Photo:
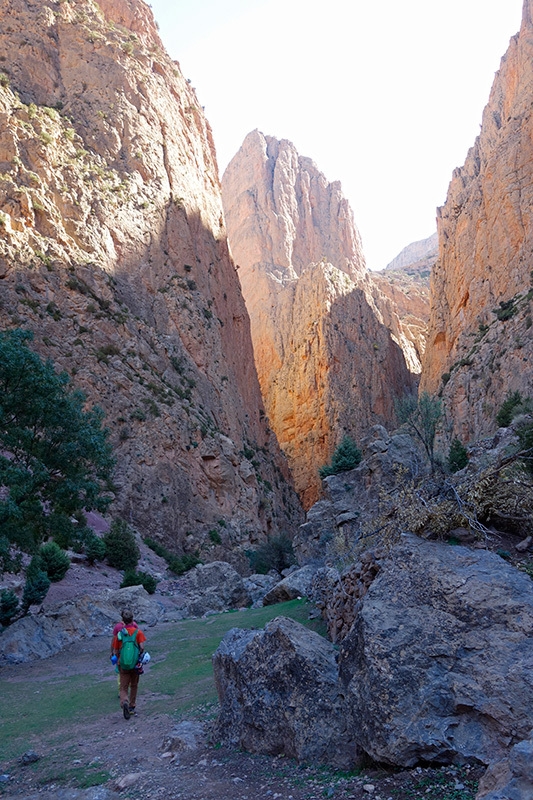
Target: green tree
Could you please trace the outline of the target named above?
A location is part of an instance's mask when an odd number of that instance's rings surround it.
[[[345,436],[334,452],[330,464],[319,468],[319,474],[321,478],[336,474],[353,469],[358,466],[361,461],[362,456],[361,452],[354,441],[349,436]]]
[[[8,488],[8,495],[0,501],[0,534],[22,550],[34,552],[42,541],[52,537],[64,545],[77,538],[85,528],[85,510],[105,511],[110,502],[111,473],[114,464],[107,430],[102,428],[103,413],[97,406],[85,411],[86,398],[81,391],[71,389],[66,373],[56,374],[52,362],[44,361],[27,346],[33,335],[25,330],[0,331],[0,484]]]
[[[64,577],[70,566],[70,560],[67,554],[61,549],[57,543],[52,541],[45,544],[40,547],[38,554],[40,561],[41,568],[46,574],[51,582],[58,582]]]
[[[12,619],[17,613],[19,609],[19,601],[16,594],[11,590],[5,589],[0,592],[0,626],[7,626],[11,623]]]
[[[442,414],[442,402],[437,398],[432,397],[426,392],[422,392],[418,399],[413,395],[407,395],[396,402],[396,411],[399,421],[416,437],[421,441],[428,457],[432,473],[435,469],[435,458],[434,447],[437,426]]]
[[[262,574],[267,574],[270,570],[274,570],[280,573],[285,569],[296,563],[296,560],[291,540],[286,535],[282,534],[278,536],[270,538],[255,551],[247,551],[246,555],[249,559],[252,570],[257,573]]]
[[[468,462],[468,454],[466,449],[462,443],[457,437],[452,442],[450,448],[447,461],[449,470],[454,473],[464,468]]]
[[[38,604],[44,600],[50,586],[50,580],[44,570],[43,571],[40,557],[37,555],[32,558],[26,573],[26,578],[21,605],[25,614],[31,605]]]
[[[140,556],[140,552],[132,530],[124,520],[120,519],[116,519],[112,523],[109,531],[104,534],[104,541],[106,549],[106,558],[109,565],[119,570],[134,571],[137,565]]]

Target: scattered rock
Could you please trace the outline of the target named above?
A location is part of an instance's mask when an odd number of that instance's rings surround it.
[[[29,750],[24,753],[19,759],[19,761],[22,765],[26,765],[34,763],[40,760],[40,756],[33,750]]]
[[[122,777],[116,781],[115,786],[116,791],[122,791],[125,789],[135,786],[142,777],[144,773],[142,772],[138,772],[136,773],[130,773]]]
[[[178,751],[189,751],[196,750],[205,745],[207,738],[204,726],[202,723],[194,721],[183,721],[174,727],[163,745],[163,758]]]

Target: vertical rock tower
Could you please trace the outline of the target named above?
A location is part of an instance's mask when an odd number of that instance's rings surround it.
[[[272,533],[288,530],[300,517],[298,501],[289,483],[285,461],[266,423],[253,357],[248,317],[227,243],[212,135],[194,91],[162,47],[150,7],[142,0],[70,0],[7,0],[0,5],[0,327],[21,327],[35,331],[34,347],[72,375],[75,383],[105,409],[117,455],[117,494],[113,510],[174,550],[197,551],[203,559],[229,558]]]
[[[359,438],[371,424],[391,422],[394,416],[394,398],[414,386],[414,380],[406,365],[402,345],[410,347],[388,302],[368,278],[360,241],[351,210],[338,182],[329,183],[311,160],[300,156],[290,142],[269,137],[256,130],[250,133],[222,176],[222,193],[231,251],[238,267],[243,293],[250,316],[255,359],[268,418],[290,463],[296,487],[306,508],[317,499],[321,487],[317,469],[328,461],[344,433]]]
[[[431,314],[421,387],[432,393],[443,392],[447,414],[447,437],[458,436],[466,441],[494,430],[496,411],[509,392],[518,391],[524,396],[532,396],[531,367],[533,356],[532,316],[533,312],[533,113],[533,0],[525,0],[521,30],[511,41],[494,81],[488,104],[484,110],[481,131],[463,166],[454,172],[445,205],[438,212],[439,260],[433,272],[431,290]]]

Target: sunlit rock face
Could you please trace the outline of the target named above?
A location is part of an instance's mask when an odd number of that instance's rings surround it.
[[[320,496],[319,467],[327,462],[345,433],[357,438],[375,422],[390,423],[394,417],[394,398],[413,386],[414,378],[407,366],[402,346],[415,350],[404,335],[396,313],[380,289],[369,278],[352,212],[338,182],[329,183],[311,160],[300,156],[292,144],[252,131],[226,169],[222,182],[222,194],[230,244],[239,275],[251,322],[255,359],[267,415],[290,464],[297,490],[306,508]]]
[[[0,223],[1,328],[22,327],[35,331],[34,348],[71,374],[75,383],[104,408],[117,456],[115,514],[120,513],[144,532],[179,550],[198,551],[204,560],[223,557],[241,563],[241,551],[273,532],[288,531],[301,512],[289,482],[286,463],[267,424],[254,364],[248,317],[226,239],[217,167],[211,132],[192,87],[162,48],[150,7],[141,0],[79,0],[68,2],[5,0],[0,9]]]
[[[480,135],[469,152],[464,166],[454,171],[445,205],[438,212],[439,259],[433,273],[431,288],[431,318],[421,387],[432,393],[443,391],[448,421],[447,435],[467,439],[490,431],[494,426],[495,413],[508,392],[518,391],[525,396],[531,393],[532,327],[531,289],[532,285],[533,218],[531,212],[533,201],[533,21],[533,2],[525,0],[521,31],[512,39],[494,81],[488,104],[484,111]]]

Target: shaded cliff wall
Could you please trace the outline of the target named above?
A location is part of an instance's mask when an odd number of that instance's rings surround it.
[[[232,253],[239,268],[239,275],[251,322],[255,360],[268,417],[291,466],[297,490],[306,508],[319,497],[321,485],[317,469],[328,461],[345,433],[358,438],[374,423],[388,424],[394,419],[394,399],[414,386],[415,379],[407,367],[402,346],[414,353],[395,312],[379,286],[369,278],[351,208],[343,196],[339,182],[329,183],[310,159],[300,157],[292,144],[252,131],[225,171],[222,181],[222,194]]]
[[[141,0],[87,0],[58,4],[50,0],[5,0],[0,9],[0,230],[1,327],[23,327],[35,331],[35,349],[57,362],[106,411],[118,457],[116,480],[119,489],[113,510],[178,550],[202,548],[201,557],[212,558],[262,540],[267,533],[288,530],[299,517],[299,505],[289,482],[286,464],[266,423],[253,357],[248,317],[226,240],[217,167],[211,132],[194,91],[162,47],[150,8]],[[219,520],[222,544],[217,551],[207,534]]]
[[[521,31],[512,39],[495,78],[488,103],[484,111],[480,135],[469,152],[464,166],[454,171],[445,205],[438,211],[439,259],[433,272],[431,286],[431,315],[421,388],[433,393],[443,392],[446,411],[446,437],[459,436],[465,440],[482,435],[494,429],[496,412],[509,391],[520,391],[524,396],[531,395],[533,260],[533,182],[533,1],[525,0]]]

